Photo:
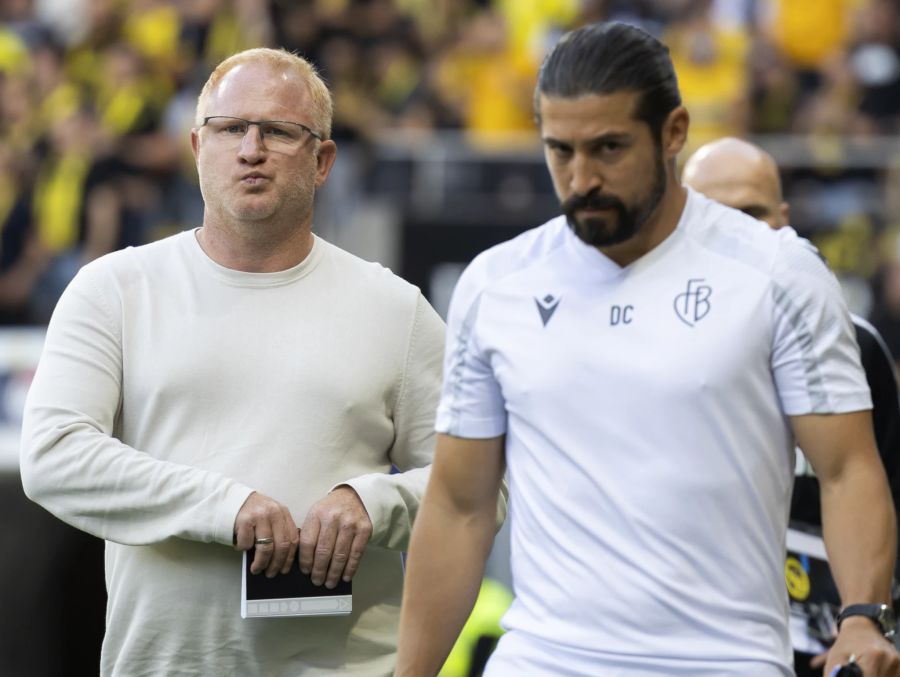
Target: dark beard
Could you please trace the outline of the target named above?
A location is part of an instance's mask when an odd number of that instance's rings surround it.
[[[657,158],[654,180],[649,196],[644,202],[629,209],[617,196],[603,194],[595,189],[584,195],[574,195],[562,203],[561,208],[567,219],[569,225],[578,237],[587,244],[596,247],[608,247],[631,239],[647,221],[659,205],[666,189],[666,176],[661,153]],[[585,218],[580,220],[576,218],[576,212],[582,209],[612,209],[615,215],[610,218]]]

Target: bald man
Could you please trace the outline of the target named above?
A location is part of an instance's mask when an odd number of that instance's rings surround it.
[[[729,137],[712,142],[701,147],[690,157],[683,170],[682,183],[721,203],[739,210],[767,223],[775,229],[788,224],[789,206],[782,200],[782,189],[778,168],[770,154],[755,145],[733,137]]]
[[[789,220],[789,206],[783,199],[781,182],[777,166],[771,155],[755,145],[736,138],[724,138],[702,146],[689,159],[683,168],[682,183],[714,200],[749,214],[777,229],[787,225]],[[878,446],[890,483],[895,505],[900,503],[900,407],[893,360],[880,335],[867,321],[852,315],[861,352],[861,358],[873,399],[873,422]],[[821,527],[819,485],[806,462],[798,465],[791,509],[791,522]],[[795,668],[799,676],[822,674],[810,668],[811,650],[820,648],[792,628],[792,638],[795,649],[801,649],[795,655]]]

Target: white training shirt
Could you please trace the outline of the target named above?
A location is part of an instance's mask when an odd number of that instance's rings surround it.
[[[505,435],[511,490],[511,560],[516,600],[503,621],[513,636],[499,644],[496,661],[525,634],[533,650],[550,655],[556,674],[596,674],[603,665],[622,674],[693,674],[704,665],[717,674],[792,674],[787,626],[788,604],[783,577],[784,543],[794,464],[793,440],[786,415],[849,412],[872,407],[851,325],[837,281],[810,245],[789,228],[773,231],[759,222],[691,191],[676,230],[656,248],[624,269],[576,237],[562,216],[480,255],[460,278],[450,307],[443,390],[436,430],[466,439]]]

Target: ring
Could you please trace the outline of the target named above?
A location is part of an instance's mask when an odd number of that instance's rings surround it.
[[[262,538],[256,538],[255,540],[255,544],[257,545],[261,545],[272,544],[274,540],[272,537],[264,537]]]

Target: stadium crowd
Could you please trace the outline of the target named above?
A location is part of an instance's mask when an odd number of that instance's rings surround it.
[[[156,0],[6,0],[0,14],[0,324],[46,323],[59,294],[81,264],[116,248],[146,242],[199,224],[202,206],[188,140],[197,92],[214,64],[235,51],[252,46],[280,46],[303,54],[317,64],[335,95],[336,113],[333,135],[341,146],[364,148],[398,131],[425,144],[432,133],[455,129],[475,148],[488,152],[499,139],[525,138],[533,145],[533,128],[531,101],[536,72],[547,47],[565,30],[593,20],[616,19],[637,23],[670,44],[681,90],[692,117],[690,150],[716,137],[731,135],[767,140],[786,133],[802,140],[808,160],[778,157],[794,210],[792,225],[815,241],[845,283],[851,307],[872,319],[900,359],[900,154],[892,139],[900,130],[900,8],[890,0],[534,0]],[[852,149],[869,149],[866,162],[849,162]]]

